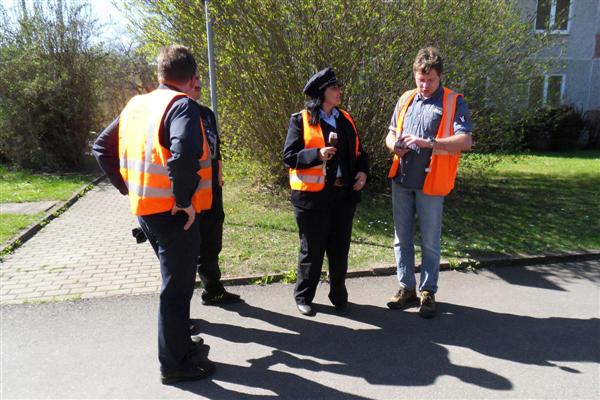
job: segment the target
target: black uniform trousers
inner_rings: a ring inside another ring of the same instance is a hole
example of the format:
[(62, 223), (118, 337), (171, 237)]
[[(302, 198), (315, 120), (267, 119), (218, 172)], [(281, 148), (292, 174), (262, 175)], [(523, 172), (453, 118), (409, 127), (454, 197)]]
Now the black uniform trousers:
[(162, 279), (158, 318), (158, 353), (162, 372), (170, 372), (186, 368), (191, 362), (190, 358), (193, 345), (190, 336), (190, 305), (195, 285), (196, 264), (198, 252), (199, 233), (196, 220), (187, 231), (182, 230), (188, 216), (181, 211), (174, 216), (169, 212), (137, 217), (140, 225), (153, 248), (159, 260)]
[(222, 249), (222, 241), (224, 217), (222, 191), (220, 187), (217, 188), (213, 187), (213, 199), (211, 209), (203, 211), (197, 215), (199, 234), (199, 253), (197, 265), (198, 274), (201, 281), (206, 292), (211, 295), (221, 294), (224, 290), (221, 280), (221, 272), (219, 266), (219, 255)]
[(294, 206), (294, 211), (299, 231), (300, 244), (299, 259), (297, 270), (297, 279), (294, 291), (294, 296), (297, 304), (312, 304), (320, 278), (323, 263), (324, 255), (328, 255), (330, 286), (329, 298), (333, 305), (343, 305), (347, 303), (348, 295), (345, 284), (353, 220), (356, 204), (347, 198), (346, 188), (335, 188), (333, 194), (335, 198), (330, 208), (321, 210), (317, 209), (305, 209)]

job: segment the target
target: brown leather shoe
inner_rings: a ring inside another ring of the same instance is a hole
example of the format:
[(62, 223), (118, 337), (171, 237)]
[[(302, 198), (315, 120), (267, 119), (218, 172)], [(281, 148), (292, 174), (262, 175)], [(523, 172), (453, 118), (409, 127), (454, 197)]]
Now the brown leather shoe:
[(421, 292), (420, 305), (419, 313), (421, 317), (426, 318), (431, 318), (435, 315), (436, 309), (435, 294), (427, 291)]
[(408, 305), (409, 303), (416, 302), (417, 298), (416, 294), (416, 290), (411, 290), (404, 288), (400, 288), (395, 296), (391, 297), (387, 304), (390, 309), (400, 309)]

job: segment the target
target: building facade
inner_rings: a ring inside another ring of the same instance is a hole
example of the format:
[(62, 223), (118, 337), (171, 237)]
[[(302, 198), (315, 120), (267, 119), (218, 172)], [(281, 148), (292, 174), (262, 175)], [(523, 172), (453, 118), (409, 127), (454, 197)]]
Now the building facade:
[(532, 22), (532, 29), (538, 34), (545, 34), (549, 31), (552, 36), (552, 44), (536, 57), (550, 66), (545, 74), (541, 74), (531, 82), (529, 90), (529, 101), (531, 106), (572, 104), (584, 111), (600, 109), (600, 0), (519, 0), (519, 4), (526, 18)]

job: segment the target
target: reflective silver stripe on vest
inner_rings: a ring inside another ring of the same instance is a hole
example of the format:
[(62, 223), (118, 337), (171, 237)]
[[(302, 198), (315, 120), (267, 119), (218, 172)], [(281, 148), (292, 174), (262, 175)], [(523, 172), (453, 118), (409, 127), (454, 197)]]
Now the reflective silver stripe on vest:
[(201, 190), (209, 188), (212, 188), (212, 180), (200, 180), (196, 189), (195, 193), (199, 192)]
[(137, 185), (131, 182), (126, 182), (130, 193), (132, 193), (140, 197), (147, 198), (168, 198), (173, 197), (172, 189), (170, 188), (166, 189), (162, 188), (157, 188)]
[(290, 180), (294, 182), (312, 183), (317, 184), (324, 182), (324, 178), (323, 176), (311, 175), (302, 175), (300, 174), (296, 175), (292, 174), (291, 176), (290, 174)]
[[(445, 138), (450, 137), (450, 133), (454, 119), (454, 112), (446, 112), (443, 116), (443, 129), (441, 138)], [(454, 92), (450, 92), (446, 99), (446, 110), (451, 111), (454, 107), (454, 102), (456, 102), (456, 98), (457, 94)]]
[[(126, 182), (129, 192), (145, 198), (168, 198), (173, 197), (172, 189), (170, 188), (167, 189), (161, 188), (148, 187), (140, 186), (130, 182)], [(195, 193), (199, 192), (201, 190), (213, 187), (212, 186), (212, 180), (201, 180), (198, 184)]]
[(210, 167), (211, 167), (212, 163), (211, 159), (209, 156), (208, 159), (200, 161), (200, 169), (206, 169)]
[(155, 126), (154, 122), (151, 118), (148, 122), (147, 133), (147, 137), (145, 153), (145, 160), (152, 160), (153, 147), (154, 133), (154, 126)]
[(295, 171), (299, 171), (316, 170), (322, 170), (325, 175), (325, 171), (326, 167), (325, 163), (323, 163), (315, 166), (306, 168), (298, 169)]
[(168, 176), (168, 171), (167, 167), (159, 164), (154, 164), (145, 162), (138, 160), (120, 159), (120, 167), (123, 168), (134, 171), (143, 172), (155, 175)]

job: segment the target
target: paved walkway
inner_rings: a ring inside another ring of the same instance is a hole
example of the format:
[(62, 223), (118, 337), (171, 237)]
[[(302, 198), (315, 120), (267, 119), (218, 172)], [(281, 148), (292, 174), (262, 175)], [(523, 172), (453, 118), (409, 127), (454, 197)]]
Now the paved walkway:
[(100, 297), (125, 294), (157, 293), (160, 283), (160, 274), (155, 256), (147, 243), (137, 245), (130, 232), (137, 224), (130, 212), (126, 197), (122, 196), (108, 183), (102, 182), (78, 201), (65, 213), (53, 220), (13, 254), (6, 257), (0, 265), (0, 301), (4, 303), (39, 302), (54, 300)]
[(397, 286), (394, 276), (349, 279), (350, 313), (343, 318), (334, 314), (327, 297), (328, 285), (322, 283), (316, 295), (317, 315), (310, 319), (296, 312), (290, 284), (231, 286), (232, 292), (240, 293), (246, 302), (223, 308), (201, 306), (197, 292), (192, 301), (191, 313), (195, 327), (205, 340), (204, 349), (217, 364), (217, 371), (211, 379), (169, 387), (159, 384), (156, 337), (157, 295), (126, 296), (32, 305), (4, 305), (0, 307), (2, 323), (0, 398), (170, 399), (175, 398), (228, 399), (442, 399), (600, 399), (600, 317), (600, 261), (511, 268), (492, 268), (470, 273), (448, 271), (440, 273), (439, 315), (430, 321), (419, 318), (415, 308), (403, 311), (386, 309), (385, 302)]
[(47, 211), (57, 203), (54, 201), (41, 201), (39, 202), (34, 202), (12, 203), (4, 203), (0, 204), (0, 214), (35, 214), (39, 212)]

